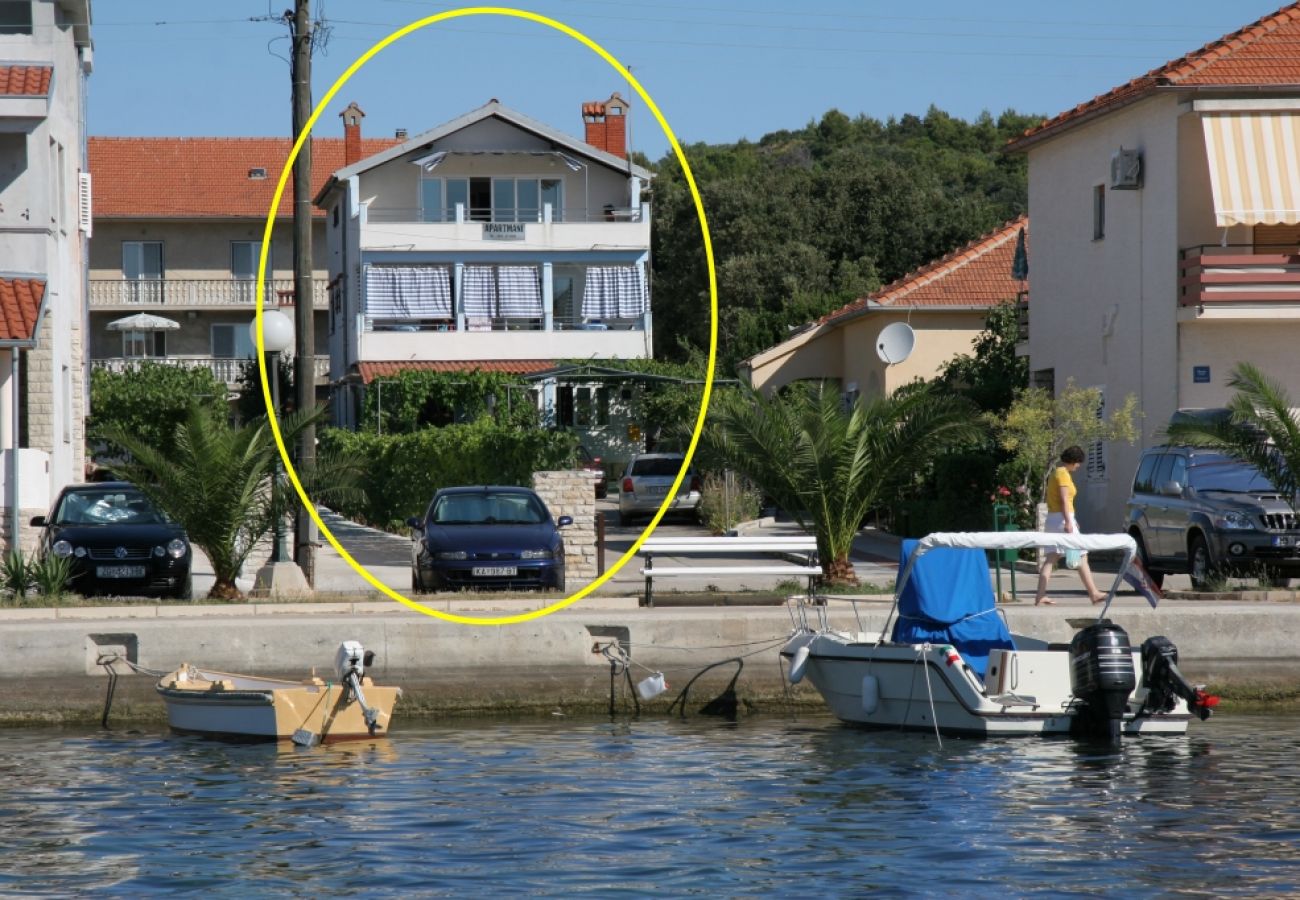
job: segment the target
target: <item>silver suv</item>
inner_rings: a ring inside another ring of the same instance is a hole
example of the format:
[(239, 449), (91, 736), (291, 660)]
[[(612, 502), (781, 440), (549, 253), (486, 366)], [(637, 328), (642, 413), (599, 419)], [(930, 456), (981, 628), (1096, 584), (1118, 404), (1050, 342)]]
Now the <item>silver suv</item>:
[(1286, 586), (1292, 576), (1300, 576), (1300, 518), (1273, 485), (1253, 466), (1219, 452), (1191, 447), (1161, 446), (1143, 452), (1127, 506), (1126, 531), (1137, 540), (1140, 558), (1158, 585), (1170, 573), (1189, 573), (1194, 589), (1203, 589), (1215, 573), (1262, 576), (1277, 586)]

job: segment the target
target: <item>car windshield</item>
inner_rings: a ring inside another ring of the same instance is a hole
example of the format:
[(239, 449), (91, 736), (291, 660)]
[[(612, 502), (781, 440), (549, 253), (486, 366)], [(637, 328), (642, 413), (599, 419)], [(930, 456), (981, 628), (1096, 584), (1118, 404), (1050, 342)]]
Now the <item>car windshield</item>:
[(515, 492), (477, 492), (446, 495), (438, 499), (429, 517), (431, 523), (441, 525), (509, 524), (528, 525), (541, 524), (548, 519), (545, 509), (534, 495)]
[(646, 476), (675, 478), (682, 465), (683, 457), (664, 457), (660, 458), (645, 458), (634, 460), (630, 472), (632, 476), (642, 477)]
[(54, 525), (107, 525), (111, 524), (144, 525), (167, 524), (170, 520), (160, 511), (138, 490), (117, 488), (72, 491), (65, 495), (54, 518)]
[(1198, 491), (1220, 491), (1242, 493), (1249, 493), (1273, 491), (1274, 487), (1268, 479), (1253, 466), (1234, 460), (1224, 460), (1195, 465), (1188, 469), (1189, 486)]

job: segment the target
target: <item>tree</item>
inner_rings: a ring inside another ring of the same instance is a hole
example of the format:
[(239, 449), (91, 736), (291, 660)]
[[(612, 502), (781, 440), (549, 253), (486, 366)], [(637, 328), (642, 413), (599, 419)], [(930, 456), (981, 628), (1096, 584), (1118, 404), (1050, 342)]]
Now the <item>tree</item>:
[(735, 390), (719, 398), (705, 433), (708, 455), (747, 476), (803, 527), (815, 533), (829, 583), (852, 584), (857, 580), (848, 558), (853, 539), (868, 514), (912, 481), (936, 454), (955, 443), (972, 439), (982, 432), (975, 409), (964, 398), (940, 394), (923, 385), (908, 386), (885, 398), (862, 401), (846, 412), (838, 391), (826, 384), (797, 384), (770, 399), (748, 389)]
[(1071, 379), (1056, 398), (1042, 388), (1031, 388), (1021, 392), (1004, 415), (987, 414), (1002, 447), (1011, 454), (1010, 472), (1004, 483), (1014, 482), (1026, 488), (1037, 502), (1042, 502), (1052, 466), (1065, 448), (1074, 445), (1086, 448), (1098, 442), (1123, 440), (1131, 444), (1137, 440), (1137, 399), (1131, 393), (1108, 418), (1101, 417), (1102, 395), (1097, 389), (1076, 387)]
[(1017, 394), (1028, 387), (1028, 358), (1016, 356), (1015, 349), (1019, 332), (1018, 310), (1014, 301), (1008, 300), (990, 310), (983, 330), (975, 340), (971, 354), (957, 355), (945, 365), (941, 373), (942, 383), (968, 396), (983, 412), (1000, 413), (1012, 406)]
[[(235, 581), (254, 546), (290, 508), (290, 487), (285, 480), (273, 478), (279, 453), (265, 416), (237, 426), (231, 425), (225, 412), (192, 402), (185, 420), (176, 428), (173, 446), (162, 449), (121, 427), (106, 428), (105, 435), (128, 452), (130, 457), (108, 465), (118, 476), (135, 483), (140, 490), (184, 528), (191, 542), (205, 551), (217, 577), (208, 597), (234, 600), (243, 596)], [(346, 457), (319, 457), (311, 471), (299, 471), (300, 479), (314, 500), (357, 492), (358, 462)], [(304, 413), (294, 413), (281, 419), (280, 430), (286, 444), (291, 444), (307, 422), (321, 418), (323, 408)]]
[[(95, 368), (91, 374), (91, 413), (87, 420), (86, 433), (89, 442), (105, 441), (107, 431), (118, 430), (134, 436), (166, 454), (174, 444), (177, 427), (187, 420), (190, 407), (195, 402), (215, 413), (225, 413), (228, 408), (227, 389), (207, 367), (191, 368), (144, 361), (121, 373)], [(104, 448), (109, 455), (121, 453), (120, 446)], [(87, 450), (95, 455), (93, 443)]]
[[(241, 365), (238, 381), (236, 410), (240, 421), (249, 421), (266, 415), (267, 408), (262, 388), (260, 369), (256, 358), (250, 358)], [(292, 406), (296, 397), (293, 378), (293, 359), (286, 354), (278, 354), (279, 398), (283, 407), (287, 404)]]
[(1300, 421), (1287, 390), (1252, 364), (1243, 362), (1238, 364), (1229, 377), (1228, 386), (1237, 392), (1229, 402), (1226, 416), (1177, 419), (1166, 428), (1167, 437), (1173, 442), (1216, 449), (1250, 463), (1266, 476), (1294, 511), (1298, 510), (1297, 495), (1300, 490)]

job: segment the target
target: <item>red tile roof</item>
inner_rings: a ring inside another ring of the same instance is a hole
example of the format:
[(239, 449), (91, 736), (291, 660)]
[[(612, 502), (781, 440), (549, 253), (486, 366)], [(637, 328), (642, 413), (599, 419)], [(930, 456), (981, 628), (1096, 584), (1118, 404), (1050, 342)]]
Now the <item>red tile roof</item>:
[(1028, 242), (1028, 217), (1022, 215), (988, 234), (910, 273), (881, 289), (822, 317), (816, 324), (829, 324), (872, 306), (926, 307), (933, 308), (956, 307), (991, 307), (1016, 297), (1028, 284), (1011, 277), (1018, 233), (1024, 228)]
[(34, 336), (46, 283), (38, 279), (0, 278), (0, 342), (31, 341)]
[(20, 96), (43, 97), (48, 95), (53, 68), (48, 66), (13, 65), (15, 66), (0, 66), (0, 96)]
[(357, 363), (357, 368), (364, 384), (368, 384), (378, 377), (393, 376), (405, 371), (464, 372), (476, 371), (487, 372), (499, 372), (519, 375), (532, 374), (553, 369), (556, 365), (555, 361), (532, 360), (439, 361), (378, 361)]
[[(93, 208), (95, 218), (264, 218), (292, 144), (287, 138), (209, 137), (90, 137), (89, 142), (89, 167), (92, 174)], [(312, 142), (312, 197), (332, 173), (344, 166), (344, 142), (342, 138), (315, 138)], [(363, 158), (400, 143), (394, 139), (363, 139), (361, 151)], [(289, 217), (292, 212), (292, 186), (289, 182), (282, 196), (278, 216)], [(250, 169), (265, 169), (265, 178), (250, 178)]]
[(1224, 87), (1245, 86), (1254, 87), (1274, 85), (1300, 86), (1300, 2), (1293, 2), (1274, 13), (1132, 80), (1054, 117), (1027, 131), (1008, 145), (1010, 149), (1017, 149), (1089, 117), (1132, 103), (1159, 88), (1220, 86)]

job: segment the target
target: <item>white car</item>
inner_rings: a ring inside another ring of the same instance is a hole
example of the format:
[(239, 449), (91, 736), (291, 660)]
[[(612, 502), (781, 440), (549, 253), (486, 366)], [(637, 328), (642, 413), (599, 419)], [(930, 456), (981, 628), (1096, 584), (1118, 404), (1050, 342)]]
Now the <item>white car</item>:
[[(650, 518), (663, 503), (685, 460), (684, 454), (676, 453), (648, 453), (634, 456), (629, 462), (620, 483), (619, 502), (619, 525), (627, 525), (637, 518)], [(670, 507), (670, 512), (688, 512), (696, 516), (701, 496), (701, 478), (689, 469)]]

